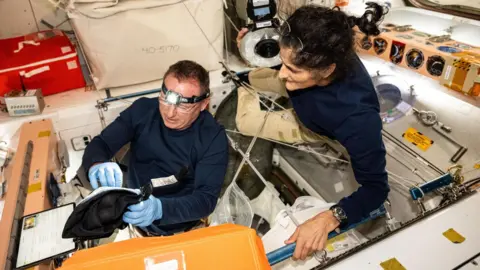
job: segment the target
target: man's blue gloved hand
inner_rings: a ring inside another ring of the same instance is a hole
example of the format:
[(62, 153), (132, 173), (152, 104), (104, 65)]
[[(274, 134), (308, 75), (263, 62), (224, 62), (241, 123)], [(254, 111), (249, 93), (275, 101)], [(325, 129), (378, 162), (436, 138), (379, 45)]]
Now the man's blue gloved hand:
[(162, 218), (163, 212), (162, 208), (162, 204), (160, 200), (151, 195), (150, 195), (148, 199), (139, 203), (128, 207), (129, 211), (125, 212), (123, 216), (123, 222), (131, 224), (140, 227), (145, 227), (151, 225), (154, 221)]
[(117, 163), (111, 162), (107, 162), (98, 164), (92, 166), (89, 170), (88, 176), (93, 189), (97, 189), (99, 187), (98, 183), (99, 181), (101, 186), (114, 187), (121, 187), (123, 180), (123, 174), (120, 168)]

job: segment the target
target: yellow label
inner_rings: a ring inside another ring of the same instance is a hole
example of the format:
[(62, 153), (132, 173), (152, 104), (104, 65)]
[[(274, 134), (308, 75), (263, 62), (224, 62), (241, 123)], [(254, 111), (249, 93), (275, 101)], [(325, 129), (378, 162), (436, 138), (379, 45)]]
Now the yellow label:
[(457, 232), (452, 228), (449, 229), (443, 233), (444, 236), (451, 241), (451, 242), (456, 244), (461, 243), (465, 241), (465, 238)]
[(473, 166), (475, 170), (476, 169), (480, 169), (480, 163), (478, 163)]
[(39, 132), (38, 137), (39, 138), (44, 137), (46, 137), (50, 136), (51, 132), (50, 130), (46, 130), (48, 131), (43, 131)]
[(332, 252), (336, 250), (335, 249), (333, 245), (333, 243), (345, 240), (345, 236), (343, 233), (332, 238), (327, 241), (326, 249), (328, 252)]
[(32, 184), (28, 186), (28, 189), (27, 194), (28, 194), (42, 190), (41, 189), (41, 182), (37, 182), (39, 183)]
[(391, 258), (393, 259), (390, 259), (379, 264), (385, 270), (406, 270), (406, 268), (395, 258)]
[(401, 136), (405, 139), (422, 150), (425, 151), (435, 142), (420, 132), (413, 128), (410, 128)]

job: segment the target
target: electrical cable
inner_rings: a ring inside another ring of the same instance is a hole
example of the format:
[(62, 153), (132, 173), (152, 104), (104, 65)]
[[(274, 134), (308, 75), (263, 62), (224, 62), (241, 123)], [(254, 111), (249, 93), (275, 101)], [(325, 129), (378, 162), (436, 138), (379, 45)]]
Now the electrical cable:
[(392, 180), (403, 187), (407, 190), (411, 189), (410, 188), (400, 181), (397, 180), (393, 177), (391, 177), (390, 180)]
[[(273, 110), (269, 106), (269, 109), (265, 115), (262, 124), (259, 128), (256, 134), (252, 139), (245, 153), (245, 156), (243, 156), (242, 160), (233, 178), (232, 183), (236, 181), (245, 162), (249, 163), (254, 171), (256, 171), (256, 168), (249, 161), (249, 155), (253, 146), (256, 141), (258, 137), (258, 134), (262, 131), (270, 112)], [(233, 140), (227, 135), (227, 136), (233, 143)], [(232, 144), (232, 148), (234, 148), (235, 150), (235, 148)], [(267, 186), (266, 182), (265, 185)]]
[(408, 191), (408, 190), (404, 188), (405, 187), (401, 185), (397, 182), (392, 182), (391, 188), (395, 190), (398, 194), (402, 195), (403, 197), (410, 198), (411, 196)]
[[(409, 159), (404, 153), (399, 154), (400, 152), (401, 151), (396, 151), (394, 148), (396, 147), (389, 145), (392, 143), (384, 141), (384, 144), (388, 151), (388, 149), (390, 149), (390, 153), (397, 152), (399, 155), (395, 155), (399, 158), (402, 157), (402, 160), (410, 166), (414, 168), (413, 170), (409, 168), (409, 170), (418, 172), (421, 171), (426, 173), (430, 175), (429, 179), (430, 178), (434, 178), (438, 176), (438, 175), (433, 174), (430, 170), (427, 170), (428, 166), (421, 162), (414, 162), (419, 160), (417, 159)], [(420, 167), (416, 165), (420, 165), (422, 170), (419, 170)], [(418, 164), (413, 164), (416, 163)]]
[(472, 186), (476, 185), (476, 184), (480, 183), (480, 177), (473, 179), (468, 181), (464, 183), (465, 188), (467, 188), (467, 189), (471, 187)]
[[(225, 52), (227, 53), (224, 53), (225, 59), (227, 63), (230, 63), (229, 58), (229, 53), (227, 52), (231, 51), (229, 49), (229, 44), (227, 36), (227, 29), (224, 24), (223, 31), (224, 40)], [(225, 6), (226, 8), (226, 0), (223, 0)], [(226, 15), (226, 13), (224, 10), (224, 15)]]
[[(259, 137), (259, 138), (285, 146), (304, 152), (315, 154), (334, 160), (346, 163), (347, 164), (351, 163), (350, 162), (345, 160), (330, 156), (329, 155), (321, 154), (317, 152), (311, 148), (304, 147), (298, 146), (293, 145), (279, 141), (267, 138), (261, 137)], [(230, 130), (231, 129), (226, 129), (227, 132), (229, 132), (243, 135), (246, 136), (244, 134), (238, 131)]]
[(445, 172), (429, 162), (422, 157), (417, 154), (412, 150), (405, 145), (397, 138), (384, 129), (382, 129), (382, 136), (383, 134), (385, 139), (386, 138), (390, 140), (395, 143), (398, 147), (402, 148), (403, 150), (411, 155), (417, 159), (422, 161), (423, 162), (429, 167), (435, 171), (440, 175), (444, 175), (446, 173)]
[[(351, 163), (345, 160), (336, 158), (328, 155), (322, 154), (317, 152), (311, 148), (309, 148), (298, 146), (293, 145), (279, 141), (267, 138), (260, 137), (261, 139), (269, 141), (285, 146), (304, 152), (310, 153), (317, 154), (326, 158), (346, 163), (346, 164), (350, 164)], [(415, 181), (404, 177), (402, 177), (392, 172), (387, 170), (388, 174), (403, 180), (412, 185), (414, 185), (419, 184)], [(227, 132), (245, 135), (241, 133), (241, 132), (228, 129), (226, 129)]]
[(237, 32), (240, 32), (239, 28), (233, 23), (233, 21), (228, 14), (224, 11), (224, 14), (227, 18), (230, 23)]
[(404, 183), (407, 183), (411, 185), (416, 185), (419, 183), (417, 182), (416, 182), (410, 179), (402, 177), (396, 174), (391, 172), (390, 170), (388, 173), (390, 177), (396, 178), (402, 181), (404, 181)]
[[(270, 101), (271, 102), (279, 108), (283, 110), (287, 110), (286, 108), (279, 104), (274, 100), (267, 95), (266, 95), (260, 92), (263, 91), (267, 91), (268, 93), (268, 90), (263, 90), (246, 83), (247, 82), (240, 82), (242, 86), (244, 86), (248, 92), (249, 91), (252, 95), (252, 91), (254, 91), (253, 93), (266, 99)], [(260, 101), (264, 106), (268, 107), (264, 102), (260, 100)]]
[(410, 170), (412, 173), (416, 175), (420, 178), (425, 182), (427, 182), (427, 180), (421, 176), (418, 172), (417, 168), (412, 168), (414, 169), (409, 168), (407, 165), (391, 154), (387, 152), (387, 155), (394, 159), (395, 160), (406, 168)]

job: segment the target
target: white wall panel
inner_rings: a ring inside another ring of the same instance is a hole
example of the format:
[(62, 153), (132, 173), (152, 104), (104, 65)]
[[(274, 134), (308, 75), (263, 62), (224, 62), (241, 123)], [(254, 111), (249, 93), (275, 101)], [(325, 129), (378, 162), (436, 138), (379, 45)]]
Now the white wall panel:
[(34, 32), (48, 29), (48, 27), (42, 24), (41, 21), (43, 19), (54, 26), (61, 25), (57, 28), (64, 30), (72, 30), (69, 22), (62, 23), (67, 18), (65, 13), (61, 10), (55, 10), (54, 6), (47, 0), (0, 0), (0, 39), (3, 39), (16, 36), (23, 35)]
[(0, 37), (2, 39), (25, 34), (35, 31), (37, 31), (37, 27), (29, 0), (0, 0)]
[(66, 14), (63, 10), (57, 9), (47, 0), (30, 0), (33, 10), (36, 19), (38, 24), (39, 30), (45, 30), (50, 29), (39, 21), (43, 19), (49, 23), (57, 28), (64, 30), (71, 30), (71, 27), (69, 23), (64, 21), (68, 18)]

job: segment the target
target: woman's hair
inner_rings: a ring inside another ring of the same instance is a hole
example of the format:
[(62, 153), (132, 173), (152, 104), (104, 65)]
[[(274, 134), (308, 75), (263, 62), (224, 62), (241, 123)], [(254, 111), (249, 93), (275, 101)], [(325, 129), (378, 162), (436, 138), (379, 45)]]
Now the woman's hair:
[(383, 18), (386, 13), (385, 7), (369, 2), (365, 13), (360, 17), (348, 16), (337, 8), (331, 9), (319, 6), (311, 5), (303, 6), (298, 9), (284, 22), (280, 28), (281, 37), (280, 42), (281, 47), (291, 48), (293, 51), (291, 62), (298, 67), (311, 70), (315, 70), (327, 68), (332, 64), (337, 64), (333, 76), (334, 79), (344, 77), (348, 72), (355, 54), (354, 47), (354, 38), (355, 32), (352, 28), (356, 26), (364, 33), (368, 35), (378, 35), (380, 32), (377, 25)]

